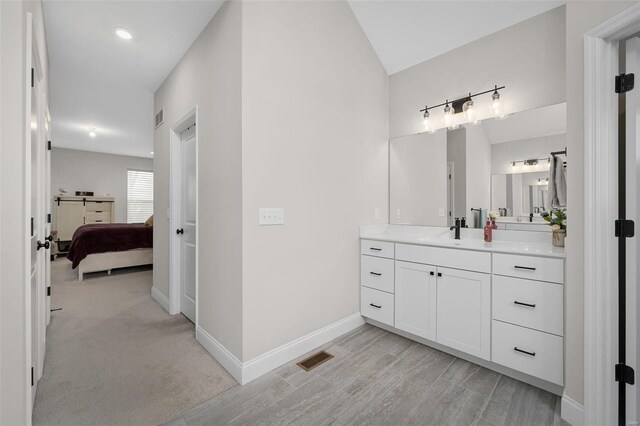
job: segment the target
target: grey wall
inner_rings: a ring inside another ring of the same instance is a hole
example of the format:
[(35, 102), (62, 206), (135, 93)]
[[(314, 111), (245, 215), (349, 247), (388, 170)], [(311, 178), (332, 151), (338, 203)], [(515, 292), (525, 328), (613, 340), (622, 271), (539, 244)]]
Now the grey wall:
[(127, 219), (127, 170), (131, 169), (138, 170), (153, 171), (153, 160), (148, 158), (125, 156), (59, 148), (53, 147), (51, 154), (51, 193), (53, 197), (59, 194), (58, 188), (66, 189), (68, 195), (74, 195), (75, 191), (93, 191), (96, 196), (103, 196), (109, 194), (115, 198), (115, 222), (125, 223)]
[(568, 197), (567, 202), (571, 209), (566, 243), (567, 247), (566, 322), (566, 394), (581, 404), (584, 400), (584, 239), (582, 230), (584, 226), (584, 167), (583, 163), (584, 155), (584, 33), (637, 2), (601, 1), (577, 2), (571, 1), (567, 3), (566, 48), (567, 75), (572, 77), (567, 79), (567, 144), (570, 165), (567, 170)]
[[(346, 1), (252, 2), (243, 5), (243, 137), (242, 158), (243, 222), (243, 287), (244, 359), (248, 360), (359, 311), (359, 224), (375, 223), (374, 210), (380, 209), (379, 223), (387, 223), (388, 189), (388, 77)], [(258, 207), (285, 207), (286, 225), (273, 227), (257, 226)]]
[[(197, 105), (198, 109), (198, 158), (199, 176), (197, 240), (201, 242), (198, 248), (198, 325), (238, 358), (242, 357), (242, 177), (241, 70), (242, 2), (229, 1), (224, 4), (171, 73), (155, 93), (155, 112), (164, 108), (164, 124), (155, 131), (154, 140), (155, 191), (154, 208), (155, 212), (166, 212), (169, 207), (169, 128)], [(159, 214), (154, 223), (154, 288), (164, 295), (169, 297), (169, 248), (170, 236), (175, 234), (169, 228), (169, 220)]]
[[(565, 7), (560, 7), (530, 19), (392, 75), (390, 79), (390, 137), (396, 137), (421, 132), (421, 119), (419, 110), (429, 103), (434, 104), (471, 92), (486, 90), (499, 83), (508, 87), (503, 91), (506, 112), (512, 113), (558, 103), (565, 101)], [(483, 119), (489, 114), (488, 104), (490, 96), (477, 99), (478, 118)], [(441, 118), (441, 111), (436, 112)]]
[(466, 128), (462, 128), (452, 131), (446, 131), (447, 139), (447, 163), (454, 163), (454, 207), (453, 218), (465, 217), (467, 209), (466, 203), (467, 199), (467, 151)]

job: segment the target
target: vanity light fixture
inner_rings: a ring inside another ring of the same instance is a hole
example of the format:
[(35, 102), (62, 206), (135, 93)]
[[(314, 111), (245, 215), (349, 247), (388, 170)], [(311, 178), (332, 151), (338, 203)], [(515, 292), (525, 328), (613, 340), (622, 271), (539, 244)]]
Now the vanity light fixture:
[(543, 158), (534, 158), (522, 160), (511, 161), (510, 163), (513, 169), (514, 169), (520, 164), (525, 167), (527, 168), (531, 166), (539, 166), (541, 161), (547, 161), (547, 164), (549, 164), (549, 157), (545, 157)]
[[(464, 111), (465, 123), (470, 124), (478, 124), (477, 113), (477, 109), (472, 98), (491, 93), (492, 95), (490, 106), (494, 118), (499, 119), (503, 119), (509, 117), (504, 112), (504, 103), (499, 92), (507, 86), (499, 86), (495, 85), (493, 89), (473, 94), (471, 93), (467, 96), (451, 101), (447, 100), (443, 103), (431, 107), (432, 110), (439, 107), (444, 106), (444, 114), (443, 121), (445, 127), (451, 130), (460, 127), (455, 122), (455, 115)], [(423, 126), (425, 118), (429, 118), (427, 113), (429, 112), (427, 107), (419, 111), (422, 113)], [(433, 119), (430, 117), (429, 124), (433, 131), (438, 130), (433, 128)]]
[(426, 105), (425, 108), (423, 115), (423, 127), (426, 132), (430, 133), (434, 133), (437, 131), (434, 128), (432, 121), (430, 117), (430, 114)]

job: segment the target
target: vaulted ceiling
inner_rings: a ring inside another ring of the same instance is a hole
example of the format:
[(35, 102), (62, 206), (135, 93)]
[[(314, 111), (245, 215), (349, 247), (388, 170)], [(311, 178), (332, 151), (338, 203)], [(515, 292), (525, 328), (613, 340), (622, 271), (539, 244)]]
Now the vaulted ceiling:
[[(58, 0), (44, 0), (44, 11), (51, 70), (51, 107), (53, 143), (55, 147), (148, 157), (153, 149), (153, 93), (181, 58), (222, 4), (223, 0), (74, 1)], [(564, 1), (515, 0), (505, 1), (349, 0), (349, 4), (385, 68), (391, 74), (561, 5)], [(129, 40), (121, 39), (114, 34), (117, 28), (126, 28), (134, 36)], [(96, 137), (89, 136), (90, 129), (95, 129)]]

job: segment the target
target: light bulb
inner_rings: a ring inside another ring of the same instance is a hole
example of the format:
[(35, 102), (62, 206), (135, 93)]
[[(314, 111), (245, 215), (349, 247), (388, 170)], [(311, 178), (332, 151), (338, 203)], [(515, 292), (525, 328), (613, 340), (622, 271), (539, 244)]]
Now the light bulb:
[(492, 99), (490, 104), (490, 108), (493, 115), (497, 118), (504, 118), (502, 102), (496, 86), (496, 90), (495, 88), (493, 95), (492, 93)]
[(470, 99), (470, 100), (464, 103), (463, 108), (464, 113), (467, 124), (468, 123), (473, 125), (478, 124), (478, 122), (476, 118), (476, 111), (473, 100)]
[(451, 129), (455, 128), (454, 123), (454, 112), (453, 110), (449, 105), (447, 100), (444, 110), (444, 121), (445, 127)]
[(429, 113), (427, 108), (425, 108), (425, 111), (423, 115), (423, 127), (425, 131), (430, 132), (433, 130), (432, 127), (432, 123), (430, 117), (430, 113)]
[(91, 138), (95, 138), (96, 136), (95, 128), (91, 127), (90, 129), (89, 127), (89, 135)]

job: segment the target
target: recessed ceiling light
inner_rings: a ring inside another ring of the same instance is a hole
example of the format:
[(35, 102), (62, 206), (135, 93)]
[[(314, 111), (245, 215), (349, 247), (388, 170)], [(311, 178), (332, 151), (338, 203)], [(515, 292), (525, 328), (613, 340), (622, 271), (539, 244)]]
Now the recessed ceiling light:
[(127, 30), (123, 28), (116, 28), (116, 29), (115, 33), (121, 38), (127, 40), (133, 39), (132, 38), (132, 34)]

